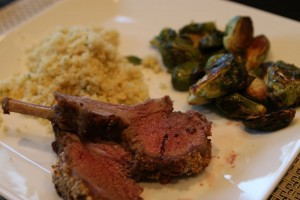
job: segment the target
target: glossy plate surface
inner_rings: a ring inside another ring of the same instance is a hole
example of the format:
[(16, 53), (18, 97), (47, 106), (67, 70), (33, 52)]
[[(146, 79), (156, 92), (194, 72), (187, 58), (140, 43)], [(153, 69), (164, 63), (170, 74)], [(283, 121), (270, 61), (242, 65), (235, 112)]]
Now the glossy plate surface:
[[(24, 68), (24, 50), (39, 40), (59, 26), (67, 26), (80, 25), (87, 26), (94, 25), (119, 30), (121, 37), (120, 53), (124, 55), (137, 55), (141, 57), (151, 54), (159, 55), (149, 45), (149, 41), (163, 28), (168, 26), (177, 29), (192, 21), (199, 22), (214, 21), (221, 30), (233, 15), (249, 15), (253, 19), (255, 30), (255, 35), (264, 34), (271, 40), (271, 51), (268, 60), (283, 60), (300, 66), (300, 24), (294, 21), (240, 5), (225, 1), (205, 0), (166, 0), (162, 1), (158, 0), (145, 1), (135, 0), (91, 0), (87, 1), (73, 0), (67, 0), (61, 2), (17, 28), (0, 37), (1, 80)], [(168, 199), (187, 200), (210, 199), (263, 199), (268, 197), (298, 153), (300, 148), (300, 126), (299, 109), (293, 122), (288, 128), (268, 134), (258, 134), (246, 132), (240, 122), (225, 119), (206, 108), (198, 108), (213, 124), (212, 132), (213, 156), (211, 163), (204, 173), (194, 177), (179, 180), (174, 183), (163, 185), (152, 183), (140, 183), (145, 189), (143, 194), (144, 200), (163, 200)], [(8, 132), (1, 130), (0, 135), (0, 193), (9, 199), (59, 199), (52, 184), (51, 175), (51, 165), (55, 163), (56, 157), (50, 147), (53, 137), (47, 129), (34, 120), (15, 114), (3, 117), (5, 125), (9, 128)], [(174, 101), (175, 109), (184, 111), (192, 108), (187, 105), (187, 93), (180, 93), (173, 91), (170, 82), (170, 76), (164, 73), (156, 75), (147, 73), (152, 98), (169, 94)], [(161, 84), (168, 86), (163, 90)]]

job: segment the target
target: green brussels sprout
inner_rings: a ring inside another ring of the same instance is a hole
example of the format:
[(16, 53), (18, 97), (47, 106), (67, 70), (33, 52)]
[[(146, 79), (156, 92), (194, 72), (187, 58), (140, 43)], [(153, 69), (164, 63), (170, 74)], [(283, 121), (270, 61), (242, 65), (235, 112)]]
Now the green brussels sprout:
[(200, 61), (202, 57), (199, 51), (196, 49), (178, 40), (175, 41), (164, 46), (164, 47), (161, 51), (162, 59), (163, 57), (163, 62), (171, 72), (177, 65), (190, 61)]
[(250, 17), (246, 16), (236, 16), (232, 18), (231, 18), (229, 22), (227, 24), (225, 28), (225, 30), (223, 40), (224, 47), (229, 51), (234, 54), (239, 54), (244, 52), (246, 48), (250, 43), (252, 41), (253, 37), (254, 30), (252, 21)]
[(296, 67), (296, 66), (292, 64), (288, 64), (282, 61), (278, 61), (268, 67), (267, 74), (265, 78), (265, 82), (267, 87), (268, 95), (274, 104), (278, 107), (289, 107), (297, 104), (300, 100), (300, 69)]
[(190, 34), (195, 34), (200, 35), (204, 33), (211, 32), (215, 30), (216, 30), (216, 26), (214, 22), (210, 22), (200, 23), (191, 22), (190, 24), (186, 25), (179, 30), (179, 34), (181, 35)]
[(159, 49), (160, 49), (162, 45), (167, 44), (170, 42), (174, 41), (177, 37), (177, 34), (175, 30), (170, 28), (163, 28), (165, 29), (161, 30), (160, 34), (153, 38), (150, 42), (151, 45)]
[(250, 44), (247, 48), (245, 53), (246, 65), (247, 70), (249, 71), (257, 69), (265, 60), (269, 51), (270, 47), (270, 43), (266, 36), (262, 35), (258, 35), (260, 36), (257, 36), (252, 40)]
[(192, 105), (199, 104), (203, 104), (208, 102), (207, 100), (219, 97), (239, 90), (245, 87), (247, 82), (247, 78), (248, 76), (247, 71), (244, 65), (240, 62), (231, 54), (225, 54), (216, 60), (208, 73), (196, 83), (189, 88), (189, 92), (188, 103)]
[(204, 72), (199, 65), (200, 65), (200, 63), (195, 61), (190, 61), (192, 62), (187, 62), (180, 65), (175, 68), (172, 73), (172, 84), (175, 90), (182, 91), (187, 91), (190, 85), (194, 84), (197, 80), (203, 76), (204, 76)]
[(268, 111), (267, 110), (264, 105), (255, 102), (238, 93), (234, 93), (227, 95), (216, 99), (216, 106), (225, 114), (229, 117), (232, 118), (242, 119), (251, 116), (255, 116), (264, 114)]
[(197, 47), (201, 50), (200, 51), (208, 52), (206, 51), (216, 51), (214, 50), (223, 48), (223, 32), (216, 30), (212, 32), (211, 33), (204, 36), (200, 39), (199, 46)]
[(180, 29), (179, 28), (179, 33), (180, 37), (190, 40), (193, 44), (194, 47), (198, 47), (200, 41), (202, 37), (215, 31), (216, 30), (216, 26), (214, 22), (196, 23), (193, 22), (187, 25), (186, 25)]
[(172, 29), (166, 28), (161, 31), (161, 33), (152, 40), (151, 41), (152, 46), (156, 47), (159, 51), (162, 57), (163, 62), (165, 66), (168, 70), (170, 72), (177, 66), (183, 63), (190, 61), (199, 61), (203, 58), (198, 49), (194, 48), (189, 41), (183, 38), (177, 36), (176, 32)]
[(287, 110), (282, 110), (261, 115), (255, 116), (250, 116), (250, 117), (243, 120), (243, 123), (247, 128), (252, 129), (266, 131), (273, 131), (281, 129), (286, 127), (291, 123), (295, 116), (296, 111), (293, 109), (285, 109)]

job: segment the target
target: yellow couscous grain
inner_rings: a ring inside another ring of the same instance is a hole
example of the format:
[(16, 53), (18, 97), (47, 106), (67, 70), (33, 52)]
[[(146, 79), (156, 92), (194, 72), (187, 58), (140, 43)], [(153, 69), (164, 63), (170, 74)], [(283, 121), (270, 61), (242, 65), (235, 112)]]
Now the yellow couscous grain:
[(55, 91), (77, 96), (87, 96), (94, 99), (112, 103), (127, 104), (133, 104), (143, 101), (148, 98), (148, 88), (145, 82), (140, 68), (131, 64), (119, 54), (117, 50), (119, 42), (119, 33), (113, 30), (106, 30), (99, 28), (83, 27), (79, 27), (61, 28), (54, 32), (34, 46), (29, 50), (26, 64), (28, 71), (24, 73), (14, 76), (0, 84), (0, 93), (1, 99), (6, 96), (17, 99), (37, 104), (45, 105), (49, 106), (55, 103), (52, 94)]

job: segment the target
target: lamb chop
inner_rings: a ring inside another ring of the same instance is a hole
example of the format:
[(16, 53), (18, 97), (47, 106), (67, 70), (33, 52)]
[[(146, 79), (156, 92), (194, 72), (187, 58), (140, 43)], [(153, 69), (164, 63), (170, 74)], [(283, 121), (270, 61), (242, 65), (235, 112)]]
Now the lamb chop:
[[(83, 141), (91, 141), (112, 140), (121, 144), (126, 150), (130, 151), (135, 161), (137, 161), (134, 177), (140, 180), (148, 179), (161, 180), (169, 179), (169, 177), (198, 174), (207, 167), (211, 158), (211, 143), (209, 137), (211, 134), (211, 123), (202, 115), (198, 111), (178, 112), (174, 112), (171, 99), (167, 96), (160, 99), (151, 99), (136, 105), (118, 105), (101, 102), (84, 97), (79, 97), (71, 96), (59, 93), (53, 93), (58, 105), (51, 107), (40, 106), (29, 104), (11, 99), (5, 98), (2, 105), (4, 113), (15, 112), (48, 119), (60, 129), (77, 135)], [(56, 138), (60, 138), (60, 136), (56, 134)]]
[(104, 141), (97, 143), (84, 143), (74, 134), (66, 132), (54, 126), (54, 130), (61, 138), (57, 139), (55, 144), (60, 148), (56, 148), (59, 160), (53, 167), (54, 171), (53, 176), (53, 182), (58, 194), (65, 199), (97, 199), (120, 200), (138, 200), (142, 199), (140, 196), (143, 190), (135, 181), (129, 178), (132, 172), (134, 162), (130, 153), (129, 153), (117, 143)]
[(84, 97), (71, 96), (55, 92), (54, 95), (57, 105), (50, 107), (31, 104), (5, 97), (2, 102), (2, 108), (5, 114), (9, 114), (10, 112), (14, 112), (46, 119), (49, 120), (63, 130), (77, 134), (81, 140), (88, 141), (94, 141), (98, 139), (116, 140), (116, 141), (120, 140), (120, 134), (130, 123), (135, 118), (139, 118), (158, 112), (171, 112), (173, 109), (172, 101), (167, 96), (160, 99), (152, 99), (148, 100), (143, 103), (131, 106), (132, 105), (124, 105), (112, 104), (94, 100)]

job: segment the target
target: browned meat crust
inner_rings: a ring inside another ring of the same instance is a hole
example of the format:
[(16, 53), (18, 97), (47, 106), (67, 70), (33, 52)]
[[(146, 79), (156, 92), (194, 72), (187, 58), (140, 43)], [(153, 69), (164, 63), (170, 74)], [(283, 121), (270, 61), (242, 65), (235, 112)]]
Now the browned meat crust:
[(121, 137), (120, 134), (131, 122), (132, 118), (138, 118), (158, 112), (171, 112), (173, 108), (173, 104), (169, 97), (166, 96), (160, 99), (150, 99), (140, 104), (132, 105), (124, 105), (112, 104), (98, 101), (84, 97), (71, 96), (59, 93), (53, 93), (58, 104), (54, 107), (55, 115), (51, 121), (56, 124), (62, 129), (79, 135), (81, 139), (94, 141), (100, 138), (110, 140), (119, 141)]
[(131, 165), (132, 159), (131, 155), (127, 152), (118, 144), (110, 142), (82, 144), (75, 135), (68, 134), (62, 138), (65, 142), (65, 147), (63, 151), (59, 153), (58, 163), (53, 166), (53, 182), (59, 195), (65, 199), (92, 199), (115, 200), (123, 199), (126, 200), (139, 200), (143, 198), (139, 197), (143, 190), (136, 182), (129, 178), (131, 171)]

